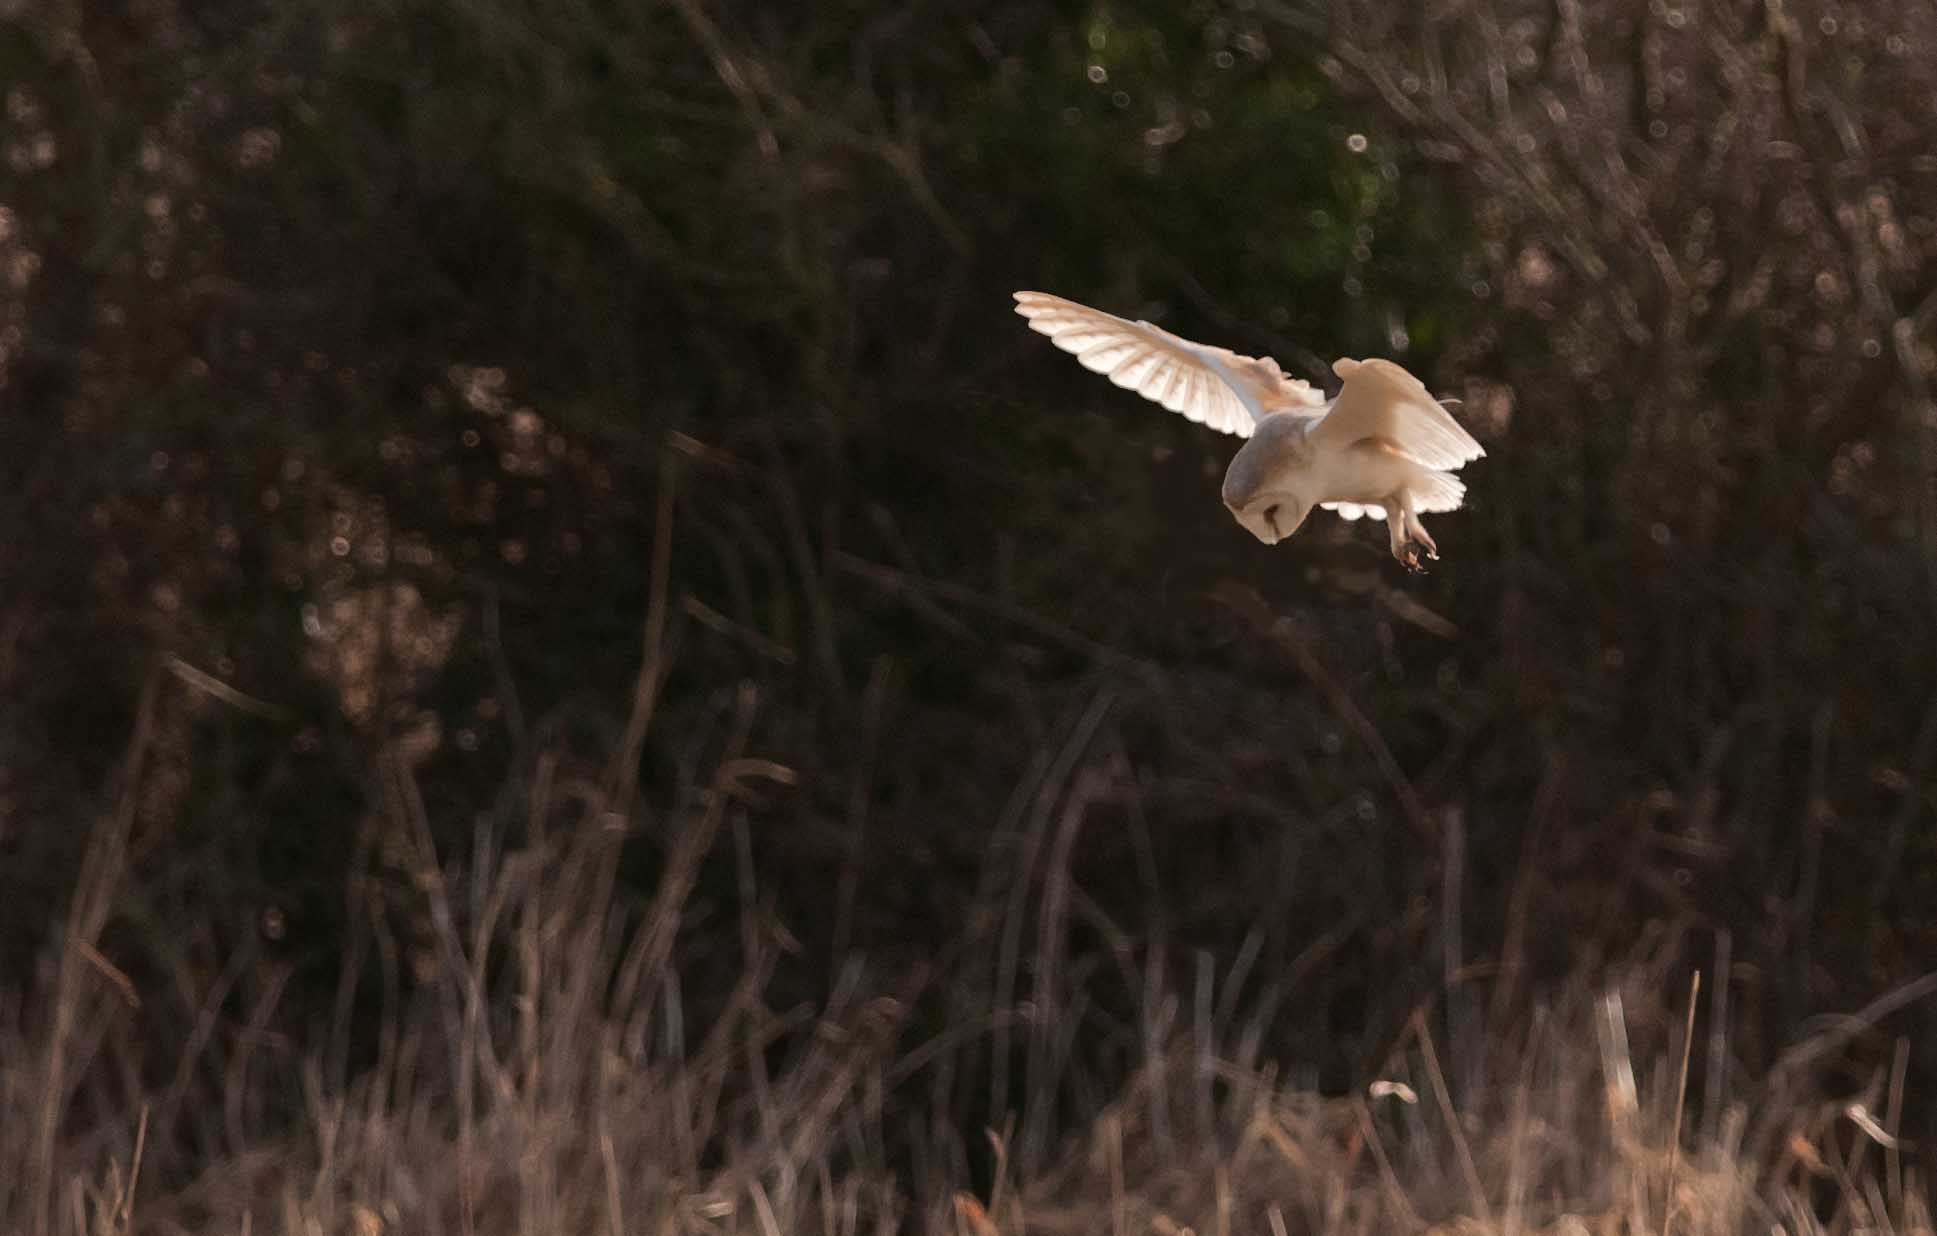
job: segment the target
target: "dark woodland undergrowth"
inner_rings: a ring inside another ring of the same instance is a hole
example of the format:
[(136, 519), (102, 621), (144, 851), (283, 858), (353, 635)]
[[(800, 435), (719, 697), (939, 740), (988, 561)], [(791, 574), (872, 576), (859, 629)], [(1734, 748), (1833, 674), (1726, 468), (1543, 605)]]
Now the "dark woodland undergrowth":
[[(1109, 1231), (1926, 1232), (1937, 1032), (1937, 299), (1937, 10), (1922, 0), (1479, 0), (1417, 7), (1365, 0), (431, 3), (0, 4), (0, 1233)], [(1083, 374), (1009, 311), (1015, 288), (1052, 290), (1328, 378), (1330, 356), (1395, 355), (1448, 397), (1485, 447), (1432, 575), (1401, 575), (1370, 530), (1324, 518), (1271, 551), (1250, 542), (1214, 500), (1232, 446)]]

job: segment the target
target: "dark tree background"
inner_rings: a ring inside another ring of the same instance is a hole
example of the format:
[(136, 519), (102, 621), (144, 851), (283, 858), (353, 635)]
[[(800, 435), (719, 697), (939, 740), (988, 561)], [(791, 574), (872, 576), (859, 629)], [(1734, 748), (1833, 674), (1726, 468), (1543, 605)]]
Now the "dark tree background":
[[(769, 0), (15, 4), (0, 7), (0, 1012), (20, 1045), (87, 1025), (95, 1043), (11, 1162), (46, 1191), (65, 1133), (149, 1094), (150, 1182), (177, 1182), (299, 1114), (257, 1099), (221, 1115), (212, 1045), (274, 1040), (272, 1074), (321, 1052), (337, 1085), (384, 1054), (411, 989), (482, 1016), (436, 974), (522, 887), (516, 864), (604, 841), (603, 931), (679, 916), (661, 948), (695, 1028), (736, 1008), (752, 973), (772, 1011), (895, 997), (901, 1043), (949, 1042), (894, 1076), (951, 1116), (911, 1170), (991, 1172), (980, 1130), (1017, 1111), (1009, 1162), (1042, 1166), (1170, 1034), (1215, 1022), (1220, 1050), (1335, 1094), (1379, 1076), (1423, 1009), (1460, 1095), (1488, 1090), (1487, 1053), (1571, 986), (1650, 966), (1667, 1024), (1704, 970), (1693, 1120), (1714, 1124), (1813, 1032), (1937, 966), (1937, 10), (1910, 0), (1483, 0), (1418, 8), (1369, 0), (805, 5)], [(1234, 445), (1085, 375), (1009, 312), (1014, 288), (1045, 289), (1259, 355), (1325, 383), (1331, 356), (1392, 355), (1450, 397), (1489, 454), (1468, 470), (1469, 508), (1434, 524), (1445, 561), (1413, 578), (1386, 557), (1382, 531), (1323, 517), (1273, 551), (1250, 541), (1214, 499)], [(1808, 1061), (1828, 1094), (1858, 1093), (1909, 1042), (1911, 1082), (1937, 1068), (1930, 1006), (1904, 999)], [(699, 833), (680, 823), (702, 801), (728, 805)]]

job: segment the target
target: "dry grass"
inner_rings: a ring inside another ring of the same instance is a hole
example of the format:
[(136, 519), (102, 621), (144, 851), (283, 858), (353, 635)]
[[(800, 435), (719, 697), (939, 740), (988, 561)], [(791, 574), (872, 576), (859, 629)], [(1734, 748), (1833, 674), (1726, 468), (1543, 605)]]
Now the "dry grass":
[[(57, 949), (30, 1004), (6, 1010), (0, 1048), (0, 1229), (8, 1233), (758, 1233), (1333, 1233), (1431, 1229), (1477, 1233), (1931, 1232), (1923, 1175), (1893, 1136), (1904, 1098), (1903, 1064), (1856, 1096), (1818, 1094), (1811, 1069), (1853, 1032), (1927, 991), (1917, 983), (1792, 1051), (1751, 1104), (1690, 1106), (1687, 1075), (1696, 1049), (1727, 1069), (1721, 1018), (1698, 1046), (1694, 991), (1671, 992), (1669, 947), (1632, 959), (1614, 983), (1578, 983), (1551, 1004), (1496, 1018), (1482, 1040), (1454, 1058), (1422, 1009), (1378, 1076), (1332, 1098), (1284, 1082), (1262, 1055), (1259, 1023), (1203, 960), (1192, 991), (1144, 990), (1137, 1061), (1106, 1095), (1073, 1064), (1103, 972), (1067, 956), (1070, 888), (1054, 881), (1036, 907), (992, 891), (989, 913), (1007, 916), (992, 974), (968, 952), (899, 989), (882, 987), (859, 957), (814, 1007), (773, 1008), (767, 983), (789, 940), (754, 888), (747, 804), (789, 771), (746, 754), (759, 699), (746, 687), (733, 700), (709, 768), (655, 811), (625, 777), (581, 778), (544, 756), (518, 784), (519, 828), (482, 828), (463, 860), (442, 854), (406, 761), (385, 762), (383, 828), (408, 843), (405, 890), (351, 889), (366, 906), (403, 895), (430, 926), (422, 948), (404, 947), (376, 913), (347, 942), (335, 1024), (306, 1037), (277, 1027), (273, 990), (230, 1021), (217, 997), (171, 1080), (156, 1082), (141, 1066), (142, 992), (100, 947), (126, 880), (130, 810), (103, 818)], [(702, 861), (728, 850), (741, 880), (736, 951), (687, 929)], [(950, 1096), (992, 1067), (1020, 1108), (980, 1146)], [(640, 904), (621, 892), (620, 843), (644, 831), (663, 855), (658, 887)], [(124, 803), (138, 794), (155, 687), (125, 772)], [(1052, 851), (1068, 833), (1047, 816), (1030, 827)], [(649, 655), (635, 707), (650, 714), (656, 671)], [(730, 955), (738, 976), (710, 972)]]

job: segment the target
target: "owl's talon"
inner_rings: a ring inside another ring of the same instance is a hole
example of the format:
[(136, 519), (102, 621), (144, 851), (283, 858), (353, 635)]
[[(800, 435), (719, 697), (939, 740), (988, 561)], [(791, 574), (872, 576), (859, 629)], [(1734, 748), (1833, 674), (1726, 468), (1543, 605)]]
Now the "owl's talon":
[(1437, 561), (1438, 556), (1436, 543), (1419, 522), (1416, 517), (1408, 516), (1407, 521), (1408, 541), (1423, 550), (1427, 557)]

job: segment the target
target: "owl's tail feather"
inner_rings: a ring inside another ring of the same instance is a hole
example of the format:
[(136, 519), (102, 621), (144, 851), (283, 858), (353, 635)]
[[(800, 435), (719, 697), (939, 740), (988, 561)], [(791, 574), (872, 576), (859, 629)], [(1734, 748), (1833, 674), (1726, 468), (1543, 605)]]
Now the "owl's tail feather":
[(1461, 481), (1449, 473), (1429, 470), (1424, 471), (1419, 484), (1414, 488), (1413, 495), (1415, 510), (1422, 513), (1449, 512), (1461, 508), (1466, 488)]

